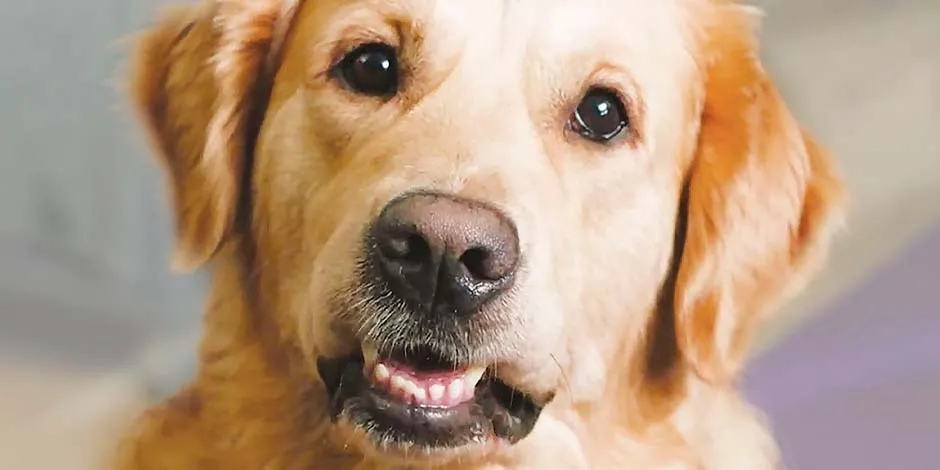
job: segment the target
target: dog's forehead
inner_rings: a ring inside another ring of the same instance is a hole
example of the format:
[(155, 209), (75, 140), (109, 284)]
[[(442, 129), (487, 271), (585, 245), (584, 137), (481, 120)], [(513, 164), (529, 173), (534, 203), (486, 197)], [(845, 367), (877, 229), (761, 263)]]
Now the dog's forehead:
[[(440, 24), (459, 28), (462, 32), (507, 40), (530, 37), (540, 38), (561, 33), (593, 33), (605, 35), (615, 33), (628, 35), (633, 31), (639, 34), (655, 32), (679, 20), (678, 2), (674, 0), (476, 0), (472, 2), (456, 0), (395, 0), (403, 10), (419, 17), (423, 16)], [(365, 0), (370, 4), (376, 5), (376, 0)]]
[(467, 54), (476, 51), (508, 57), (516, 56), (527, 61), (539, 58), (549, 60), (580, 54), (629, 56), (638, 61), (648, 56), (686, 49), (689, 30), (689, 6), (694, 0), (387, 0), (330, 0), (305, 3), (308, 9), (318, 9), (332, 3), (339, 21), (391, 21), (418, 30), (421, 36), (448, 37), (448, 42), (462, 42)]

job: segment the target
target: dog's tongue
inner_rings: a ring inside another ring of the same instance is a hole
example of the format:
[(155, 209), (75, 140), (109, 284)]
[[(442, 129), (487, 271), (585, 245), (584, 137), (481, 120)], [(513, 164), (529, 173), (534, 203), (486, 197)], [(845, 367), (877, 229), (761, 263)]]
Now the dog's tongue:
[(425, 371), (396, 361), (378, 361), (374, 363), (367, 363), (365, 373), (374, 386), (385, 391), (393, 397), (416, 405), (449, 408), (471, 400), (474, 395), (474, 391), (484, 372), (484, 368), (473, 368), (454, 370)]

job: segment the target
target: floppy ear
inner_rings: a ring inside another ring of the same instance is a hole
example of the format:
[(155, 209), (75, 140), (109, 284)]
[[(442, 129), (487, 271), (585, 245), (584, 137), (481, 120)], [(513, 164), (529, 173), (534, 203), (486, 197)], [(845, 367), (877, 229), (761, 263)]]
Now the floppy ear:
[(685, 229), (677, 275), (674, 304), (677, 343), (684, 360), (699, 377), (714, 384), (734, 379), (745, 359), (749, 339), (763, 313), (794, 291), (821, 261), (835, 222), (841, 221), (842, 185), (827, 154), (798, 125), (758, 61), (750, 11), (731, 5), (724, 5), (715, 28), (710, 29), (702, 67), (706, 76), (705, 97), (697, 148), (687, 184), (679, 227)]
[(249, 120), (257, 105), (256, 83), (269, 58), (273, 37), (278, 34), (282, 18), (293, 0), (207, 0), (197, 5), (179, 8), (164, 17), (140, 38), (134, 56), (132, 75), (132, 99), (147, 128), (168, 180), (176, 222), (176, 246), (172, 263), (179, 269), (195, 269), (210, 259), (231, 230), (237, 212), (244, 168)]

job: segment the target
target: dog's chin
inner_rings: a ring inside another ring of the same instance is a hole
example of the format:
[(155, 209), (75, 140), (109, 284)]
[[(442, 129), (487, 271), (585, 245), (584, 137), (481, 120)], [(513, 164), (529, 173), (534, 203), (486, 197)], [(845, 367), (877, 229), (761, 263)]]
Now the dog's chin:
[(384, 458), (437, 461), (459, 458), (463, 460), (498, 450), (519, 442), (532, 431), (546, 403), (538, 403), (524, 392), (514, 389), (498, 379), (490, 370), (482, 367), (458, 367), (452, 364), (448, 366), (421, 353), (379, 355), (367, 347), (365, 352), (342, 357), (318, 358), (318, 369), (330, 399), (332, 420), (352, 437), (358, 437), (366, 452), (382, 454)]

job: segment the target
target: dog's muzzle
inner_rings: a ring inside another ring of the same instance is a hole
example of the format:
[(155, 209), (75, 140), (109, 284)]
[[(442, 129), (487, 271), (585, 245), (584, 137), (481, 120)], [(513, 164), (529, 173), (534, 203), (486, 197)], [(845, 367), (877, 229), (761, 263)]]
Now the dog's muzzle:
[(507, 216), (488, 203), (440, 193), (412, 192), (392, 200), (367, 229), (360, 272), (360, 300), (352, 303), (363, 311), (354, 313), (363, 334), (361, 353), (339, 358), (321, 358), (317, 366), (332, 401), (333, 417), (364, 431), (381, 450), (395, 445), (406, 450), (418, 447), (427, 451), (460, 447), (497, 439), (515, 443), (530, 433), (547, 399), (539, 401), (501, 380), (496, 365), (501, 358), (494, 352), (512, 320), (506, 313), (522, 260), (517, 228)]

